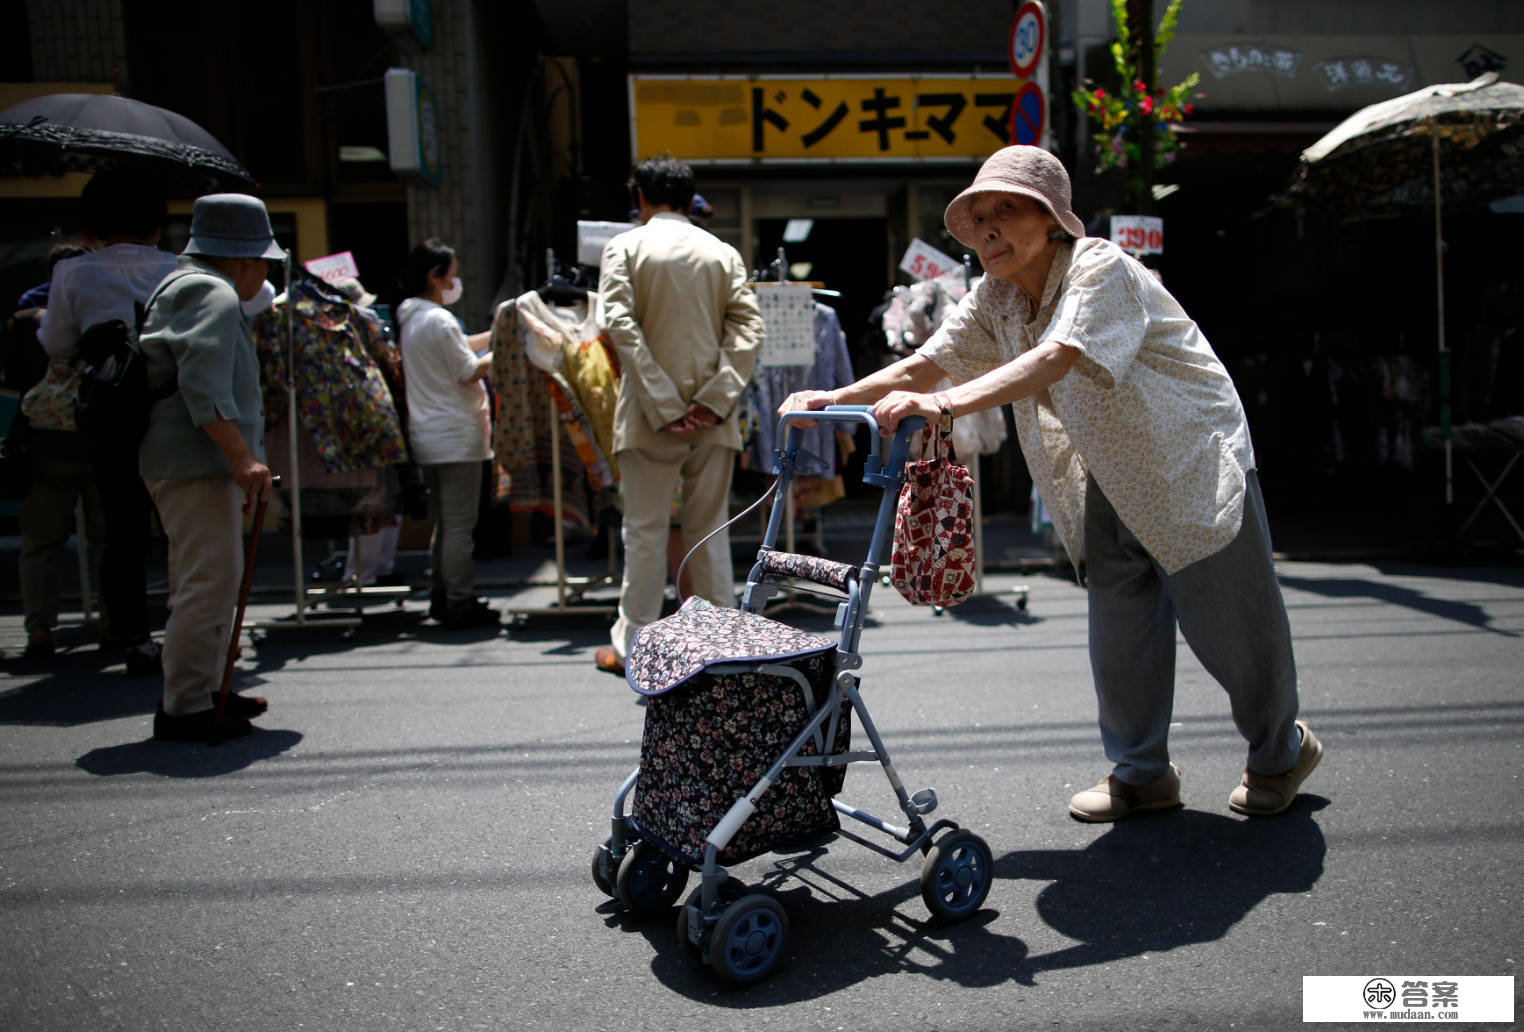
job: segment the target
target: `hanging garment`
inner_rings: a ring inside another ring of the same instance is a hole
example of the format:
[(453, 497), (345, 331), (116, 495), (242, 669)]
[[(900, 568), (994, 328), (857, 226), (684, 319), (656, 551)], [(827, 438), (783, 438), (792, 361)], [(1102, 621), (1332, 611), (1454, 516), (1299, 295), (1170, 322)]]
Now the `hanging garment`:
[(891, 291), (888, 305), (881, 316), (886, 345), (897, 355), (909, 354), (925, 342), (956, 305), (946, 290), (934, 280), (926, 280), (907, 286), (896, 286)]
[[(582, 459), (560, 420), (553, 422), (545, 400), (550, 391), (550, 380), (542, 369), (530, 362), (517, 299), (503, 302), (495, 313), (490, 336), (491, 361), (489, 379), (495, 401), (493, 445), (496, 480), (494, 499), (514, 511), (556, 517), (575, 527), (592, 526), (588, 470)], [(553, 433), (561, 433), (560, 465), (562, 480), (562, 495), (558, 502), (554, 494), (551, 467)]]
[[(297, 281), (283, 299), (253, 318), (253, 332), (261, 367), (268, 432), (284, 424), (288, 411), (286, 392), (288, 382), (295, 382), (298, 418), (304, 431), (310, 434), (323, 468), (332, 473), (379, 469), (407, 460), (406, 440), (390, 387), (378, 356), (386, 358), (385, 340), (378, 340), (379, 322), (345, 301), (332, 299), (313, 281)], [(294, 305), (294, 371), (287, 370), (287, 305)]]
[[(775, 450), (782, 442), (777, 439), (777, 407), (792, 393), (806, 389), (831, 390), (848, 385), (855, 380), (845, 337), (836, 310), (817, 302), (814, 316), (815, 362), (808, 366), (765, 366), (759, 361), (748, 391), (757, 414), (755, 433), (750, 446), (749, 461), (750, 467), (765, 473), (773, 468)], [(836, 476), (836, 442), (829, 424), (819, 423), (803, 433), (801, 452), (819, 459), (801, 467), (801, 473), (830, 480)]]
[(588, 294), (583, 304), (567, 307), (549, 305), (536, 290), (520, 296), (517, 306), (526, 352), (531, 362), (544, 371), (549, 379), (551, 393), (571, 441), (587, 469), (590, 485), (595, 490), (615, 490), (618, 472), (613, 452), (613, 421), (617, 390), (617, 368), (612, 345), (602, 327), (598, 294)]

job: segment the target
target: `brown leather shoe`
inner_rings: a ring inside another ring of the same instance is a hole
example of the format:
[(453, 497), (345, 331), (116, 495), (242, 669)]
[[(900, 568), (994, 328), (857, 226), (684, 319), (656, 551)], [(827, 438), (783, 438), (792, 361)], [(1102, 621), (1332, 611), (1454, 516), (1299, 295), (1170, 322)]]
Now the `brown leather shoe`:
[(1233, 811), (1250, 816), (1266, 816), (1280, 813), (1290, 807), (1301, 784), (1319, 764), (1323, 753), (1323, 747), (1306, 722), (1297, 720), (1296, 725), (1302, 732), (1302, 739), (1296, 763), (1290, 770), (1274, 776), (1254, 774), (1246, 769), (1239, 786), (1230, 794), (1229, 805)]
[(595, 653), (595, 664), (599, 670), (619, 676), (625, 676), (625, 667), (612, 646), (600, 646)]
[(1118, 820), (1137, 810), (1158, 810), (1175, 808), (1180, 802), (1180, 770), (1172, 762), (1165, 772), (1143, 786), (1133, 786), (1110, 774), (1094, 787), (1076, 794), (1070, 799), (1069, 810), (1072, 817), (1085, 822), (1106, 822)]

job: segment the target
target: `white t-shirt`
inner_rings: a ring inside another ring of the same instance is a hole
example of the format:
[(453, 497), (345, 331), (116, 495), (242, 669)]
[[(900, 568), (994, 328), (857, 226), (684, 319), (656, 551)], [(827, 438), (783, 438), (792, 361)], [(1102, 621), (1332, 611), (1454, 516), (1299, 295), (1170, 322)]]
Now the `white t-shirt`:
[(453, 314), (425, 298), (413, 297), (402, 301), (397, 310), (409, 423), (409, 440), (413, 461), (423, 464), (475, 461), (491, 458), (489, 401), (485, 383), (474, 378), (478, 360)]
[(59, 262), (53, 269), (47, 307), (40, 330), (41, 343), (50, 358), (64, 360), (73, 358), (76, 343), (85, 330), (98, 323), (118, 319), (135, 328), (136, 318), (134, 303), (146, 304), (159, 283), (177, 268), (177, 256), (150, 245), (119, 243)]
[(1247, 473), (1255, 464), (1245, 413), (1229, 374), (1193, 321), (1148, 270), (1110, 241), (1088, 237), (1058, 248), (1037, 310), (1017, 284), (986, 276), (918, 352), (962, 384), (1049, 340), (1077, 348), (1083, 356), (1043, 397), (1027, 397), (1012, 404), (1018, 436), (1034, 483), (1075, 563), (1083, 557), (1085, 481), (1092, 475), (1122, 520), (1168, 574), (1219, 551), (1234, 539), (1242, 522)]

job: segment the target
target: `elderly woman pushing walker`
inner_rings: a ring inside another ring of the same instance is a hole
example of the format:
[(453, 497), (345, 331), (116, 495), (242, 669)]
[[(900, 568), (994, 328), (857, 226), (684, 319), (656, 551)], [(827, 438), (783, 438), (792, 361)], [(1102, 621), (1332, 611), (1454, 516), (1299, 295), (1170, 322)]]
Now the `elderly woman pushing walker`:
[[(1023, 456), (1071, 557), (1087, 571), (1090, 651), (1103, 749), (1114, 769), (1103, 781), (1070, 799), (1070, 813), (1080, 821), (1114, 821), (1134, 811), (1172, 809), (1180, 802), (1180, 771), (1170, 760), (1167, 738), (1173, 702), (1176, 628), (1229, 697), (1235, 724), (1248, 743), (1247, 767), (1228, 804), (1239, 814), (1268, 815), (1286, 810), (1322, 755), (1322, 746), (1298, 713), (1297, 681), (1289, 625), (1273, 564), (1266, 519), (1245, 413), (1231, 379), (1198, 327), (1151, 273), (1110, 241), (1088, 237), (1072, 210), (1069, 177), (1058, 160), (1042, 148), (1012, 145), (992, 155), (944, 214), (948, 231), (978, 254), (987, 274), (917, 353), (839, 390), (799, 392), (784, 401), (783, 412), (869, 403), (880, 426), (892, 430), (905, 416), (961, 415), (1011, 403)], [(956, 386), (936, 395), (925, 393), (946, 376)]]

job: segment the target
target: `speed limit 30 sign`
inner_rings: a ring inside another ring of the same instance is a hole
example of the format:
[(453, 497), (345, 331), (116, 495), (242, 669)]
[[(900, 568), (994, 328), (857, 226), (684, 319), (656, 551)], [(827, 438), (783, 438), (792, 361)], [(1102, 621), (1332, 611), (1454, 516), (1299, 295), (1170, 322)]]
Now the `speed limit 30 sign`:
[(1046, 16), (1042, 4), (1033, 0), (1025, 0), (1018, 9), (1012, 23), (1009, 44), (1009, 54), (1012, 71), (1017, 79), (1029, 79), (1037, 67), (1044, 49), (1046, 29)]

